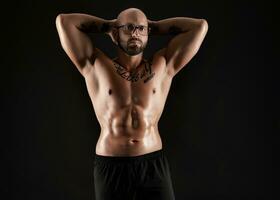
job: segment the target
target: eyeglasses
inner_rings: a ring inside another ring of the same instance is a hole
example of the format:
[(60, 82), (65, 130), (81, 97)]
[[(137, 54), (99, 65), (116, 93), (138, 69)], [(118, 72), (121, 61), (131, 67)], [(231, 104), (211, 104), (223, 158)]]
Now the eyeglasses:
[(140, 35), (147, 36), (150, 30), (150, 28), (146, 26), (142, 25), (127, 24), (125, 25), (118, 26), (115, 28), (122, 28), (123, 32), (126, 34), (130, 34), (134, 32), (136, 28), (137, 30), (138, 28), (138, 32)]

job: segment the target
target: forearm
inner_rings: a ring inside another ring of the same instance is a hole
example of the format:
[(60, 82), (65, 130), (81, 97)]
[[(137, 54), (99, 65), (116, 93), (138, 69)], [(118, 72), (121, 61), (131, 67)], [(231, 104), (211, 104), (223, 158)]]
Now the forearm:
[(59, 16), (60, 22), (64, 25), (73, 25), (79, 29), (81, 31), (85, 33), (107, 33), (109, 30), (113, 20), (108, 20), (91, 15), (79, 13), (71, 13), (69, 14), (60, 14)]
[(148, 20), (149, 28), (150, 26), (151, 30), (150, 34), (153, 35), (166, 35), (164, 34), (176, 35), (180, 33), (187, 32), (198, 27), (205, 21), (204, 19), (200, 19), (183, 17), (175, 17), (173, 18), (169, 18), (157, 21)]

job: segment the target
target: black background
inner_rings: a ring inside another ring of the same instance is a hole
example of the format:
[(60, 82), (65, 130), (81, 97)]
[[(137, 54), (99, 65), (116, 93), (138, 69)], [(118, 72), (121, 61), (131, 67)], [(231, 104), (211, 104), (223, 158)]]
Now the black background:
[[(152, 1), (110, 1), (67, 0), (63, 1), (31, 1), (13, 2), (9, 9), (2, 11), (8, 13), (2, 19), (2, 52), (1, 87), (3, 92), (2, 139), (2, 194), (13, 200), (17, 199), (40, 200), (51, 199), (63, 200), (94, 199), (93, 176), (93, 157), (100, 129), (89, 98), (84, 80), (61, 47), (55, 25), (55, 19), (58, 14), (75, 12), (91, 14), (107, 19), (114, 19), (120, 11), (129, 7), (136, 7), (142, 9), (150, 20), (158, 20), (171, 17), (181, 16), (207, 19), (209, 27), (208, 32), (198, 52), (188, 65), (174, 78), (166, 104), (159, 125), (159, 129), (170, 165), (176, 199), (231, 199), (268, 197), (270, 193), (265, 192), (265, 188), (270, 182), (270, 158), (265, 153), (265, 135), (268, 131), (266, 126), (270, 115), (265, 106), (265, 84), (272, 81), (267, 74), (273, 64), (272, 59), (265, 59), (272, 55), (274, 27), (272, 20), (272, 13), (268, 9), (267, 2), (253, 3), (246, 1), (193, 1), (173, 0), (168, 2)], [(109, 36), (97, 35), (94, 38), (95, 45), (112, 57), (116, 54)], [(160, 48), (166, 45), (170, 38), (163, 36), (150, 38), (145, 55), (151, 55)]]

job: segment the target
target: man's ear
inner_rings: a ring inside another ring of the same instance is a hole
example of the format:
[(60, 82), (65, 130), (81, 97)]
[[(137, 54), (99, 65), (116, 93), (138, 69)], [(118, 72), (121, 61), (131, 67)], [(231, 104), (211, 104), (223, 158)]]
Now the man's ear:
[(112, 41), (117, 45), (118, 38), (119, 36), (118, 29), (114, 27), (112, 30)]

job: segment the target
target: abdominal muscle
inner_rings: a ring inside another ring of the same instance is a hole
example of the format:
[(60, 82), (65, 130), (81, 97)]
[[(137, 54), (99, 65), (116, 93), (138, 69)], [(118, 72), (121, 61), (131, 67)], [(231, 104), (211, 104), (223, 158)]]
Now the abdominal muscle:
[(108, 113), (103, 115), (103, 119), (101, 123), (101, 131), (96, 147), (96, 154), (106, 156), (134, 156), (141, 155), (162, 149), (162, 143), (158, 129), (157, 121), (152, 124), (154, 116), (152, 115), (145, 115), (141, 109), (136, 107), (128, 107), (121, 110), (115, 114)]

